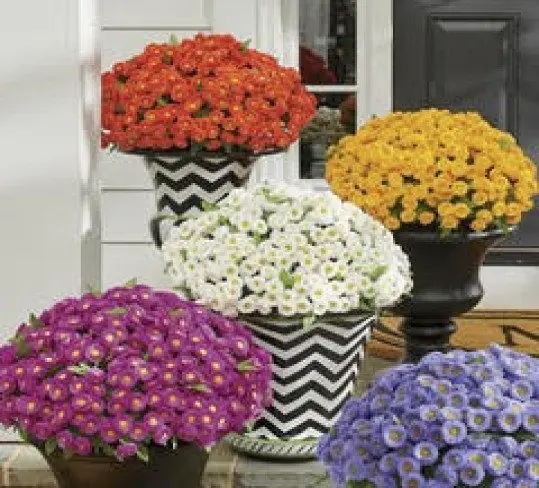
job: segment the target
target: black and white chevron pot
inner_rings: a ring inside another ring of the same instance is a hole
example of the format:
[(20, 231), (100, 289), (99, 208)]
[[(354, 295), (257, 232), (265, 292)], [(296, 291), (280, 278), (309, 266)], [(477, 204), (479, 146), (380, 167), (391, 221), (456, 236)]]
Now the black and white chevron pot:
[(240, 154), (198, 153), (194, 156), (188, 152), (165, 153), (151, 152), (140, 153), (144, 155), (145, 161), (152, 178), (156, 192), (156, 203), (159, 214), (150, 221), (150, 230), (155, 244), (159, 249), (162, 245), (161, 228), (162, 221), (168, 216), (177, 217), (186, 217), (195, 215), (201, 211), (204, 202), (211, 204), (216, 203), (230, 193), (232, 189), (243, 186), (247, 183), (253, 164), (258, 157), (254, 155)]
[(215, 203), (227, 195), (232, 189), (243, 186), (247, 181), (256, 157), (251, 155), (244, 155), (236, 154), (232, 155), (220, 154), (213, 155), (209, 153), (192, 155), (188, 153), (177, 155), (167, 155), (156, 153), (145, 155), (145, 160), (155, 186), (156, 192), (157, 207), (159, 211), (168, 211), (173, 214), (188, 216), (198, 213), (202, 207), (202, 202)]
[(374, 316), (336, 316), (306, 327), (298, 321), (282, 319), (277, 320), (263, 317), (250, 318), (245, 323), (255, 336), (255, 341), (273, 355), (273, 405), (267, 409), (248, 434), (232, 436), (228, 441), (237, 449), (250, 454), (271, 457), (310, 458), (316, 454), (317, 439), (331, 428), (337, 419), (344, 404), (352, 394), (364, 355), (366, 343), (369, 339)]

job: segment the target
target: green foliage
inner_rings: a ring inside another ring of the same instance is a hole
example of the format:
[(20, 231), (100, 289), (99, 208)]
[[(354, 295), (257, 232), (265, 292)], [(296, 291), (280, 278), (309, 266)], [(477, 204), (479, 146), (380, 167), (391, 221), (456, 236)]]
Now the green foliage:
[(292, 289), (294, 286), (295, 282), (294, 275), (291, 273), (285, 270), (281, 270), (279, 274), (279, 278), (280, 280), (283, 284), (285, 289)]
[(146, 463), (148, 463), (149, 459), (149, 453), (148, 448), (146, 445), (140, 444), (138, 447), (137, 453), (136, 454), (138, 458), (142, 461)]
[(138, 278), (134, 277), (133, 278), (127, 281), (124, 285), (125, 288), (132, 288), (137, 285), (137, 279)]
[(54, 437), (47, 439), (47, 440), (44, 445), (44, 450), (47, 455), (51, 455), (56, 449), (57, 447), (57, 443), (56, 439)]
[(34, 329), (43, 327), (44, 325), (42, 321), (38, 319), (34, 313), (30, 313), (28, 321), (28, 325), (32, 328), (34, 328)]
[(387, 271), (388, 267), (387, 265), (380, 265), (373, 270), (370, 275), (371, 279), (374, 281), (378, 280), (383, 274)]
[(171, 34), (169, 37), (169, 44), (175, 45), (179, 43), (178, 37), (174, 34)]
[(116, 307), (107, 311), (108, 314), (113, 315), (124, 315), (127, 311), (127, 309), (123, 307)]

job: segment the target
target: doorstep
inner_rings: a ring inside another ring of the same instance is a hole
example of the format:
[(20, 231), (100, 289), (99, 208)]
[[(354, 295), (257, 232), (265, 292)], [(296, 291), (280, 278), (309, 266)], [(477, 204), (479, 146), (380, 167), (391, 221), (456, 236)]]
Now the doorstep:
[[(233, 451), (227, 445), (220, 443), (213, 448), (204, 474), (202, 488), (330, 488), (329, 482), (323, 479), (325, 472), (322, 466), (315, 461), (285, 462), (267, 461), (243, 456)], [(13, 488), (57, 488), (54, 478), (46, 462), (37, 450), (32, 446), (19, 442), (0, 442), (0, 487)], [(364, 362), (357, 386), (358, 393), (366, 389), (373, 375), (378, 371), (394, 364), (379, 358), (368, 357)]]

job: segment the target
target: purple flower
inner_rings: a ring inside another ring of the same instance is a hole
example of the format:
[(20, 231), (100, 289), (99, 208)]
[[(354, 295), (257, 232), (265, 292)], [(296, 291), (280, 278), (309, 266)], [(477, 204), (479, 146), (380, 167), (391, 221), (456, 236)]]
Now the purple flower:
[(509, 458), (513, 457), (517, 454), (519, 447), (518, 443), (513, 437), (504, 436), (498, 440), (498, 446), (503, 455)]
[(476, 408), (478, 409), (471, 408), (466, 409), (466, 421), (468, 428), (474, 431), (482, 432), (487, 430), (490, 428), (492, 421), (492, 416), (490, 412), (484, 409)]
[(521, 478), (516, 481), (514, 485), (517, 488), (535, 488), (537, 487), (537, 483), (535, 480), (527, 478)]
[(56, 440), (59, 447), (64, 450), (69, 450), (73, 448), (74, 444), (75, 438), (72, 432), (68, 430), (62, 430), (56, 434)]
[(439, 412), (440, 410), (437, 405), (431, 404), (429, 405), (421, 405), (419, 408), (419, 415), (421, 419), (426, 422), (435, 422), (438, 418)]
[(508, 466), (508, 459), (498, 452), (494, 452), (487, 455), (486, 468), (487, 472), (493, 475), (498, 477), (503, 475), (507, 472)]
[(539, 459), (535, 458), (531, 459), (527, 459), (524, 463), (524, 472), (526, 477), (536, 482), (539, 481)]
[(441, 429), (443, 438), (446, 443), (450, 445), (460, 444), (466, 437), (467, 433), (467, 429), (465, 424), (459, 420), (449, 420), (444, 422)]
[(173, 433), (172, 429), (168, 426), (164, 424), (160, 424), (162, 425), (157, 426), (153, 434), (153, 439), (155, 443), (161, 445), (165, 446), (172, 437)]
[(119, 444), (117, 448), (116, 449), (116, 454), (118, 458), (122, 459), (133, 456), (137, 453), (138, 449), (137, 445), (135, 443), (129, 442), (125, 442), (120, 444)]
[(444, 454), (443, 460), (443, 464), (455, 470), (462, 468), (466, 464), (467, 460), (466, 455), (464, 451), (460, 449), (455, 448), (450, 450)]
[(496, 418), (497, 423), (500, 429), (505, 432), (509, 433), (516, 432), (520, 428), (522, 421), (522, 415), (518, 412), (512, 410), (508, 408), (506, 408), (497, 413)]
[(523, 412), (522, 419), (522, 424), (525, 429), (535, 434), (539, 434), (539, 405), (534, 407), (530, 407)]
[(492, 481), (491, 488), (513, 488), (513, 484), (510, 478), (504, 477), (498, 477)]
[(397, 468), (397, 456), (393, 453), (387, 453), (382, 456), (379, 462), (379, 469), (384, 473), (390, 474), (396, 472)]
[(401, 447), (406, 441), (406, 431), (404, 427), (400, 425), (390, 425), (383, 428), (383, 439), (385, 443), (388, 447), (395, 448)]
[(423, 441), (418, 443), (414, 446), (413, 453), (414, 457), (423, 465), (431, 465), (435, 463), (438, 458), (439, 451), (437, 447), (432, 443)]
[(129, 434), (129, 436), (132, 440), (136, 442), (140, 442), (144, 440), (149, 435), (147, 426), (146, 425), (140, 422), (135, 422)]
[(133, 426), (133, 419), (128, 415), (122, 414), (117, 416), (112, 419), (112, 425), (114, 429), (122, 435), (126, 435), (130, 433)]
[(412, 420), (407, 426), (406, 424), (407, 436), (411, 441), (416, 442), (421, 441), (424, 437), (426, 432), (426, 428), (424, 423), (420, 421), (416, 420)]
[(99, 435), (103, 441), (109, 444), (115, 443), (119, 440), (120, 436), (119, 432), (114, 428), (114, 426), (110, 420), (104, 420), (100, 423), (99, 430)]
[(507, 475), (510, 478), (514, 480), (521, 478), (525, 475), (524, 466), (523, 462), (518, 459), (511, 459), (508, 464), (508, 468)]
[(419, 473), (420, 469), (420, 465), (418, 461), (411, 457), (405, 457), (398, 460), (397, 469), (398, 473), (401, 478), (408, 476), (414, 473)]
[(401, 477), (401, 484), (402, 488), (420, 488), (424, 486), (425, 480), (420, 473), (415, 472)]
[(482, 466), (478, 464), (473, 463), (469, 463), (459, 471), (461, 481), (468, 486), (479, 486), (485, 477), (485, 472)]
[(452, 467), (446, 464), (442, 464), (437, 467), (435, 473), (435, 479), (447, 484), (448, 485), (453, 486), (457, 485), (458, 481), (458, 474), (456, 470)]
[(521, 443), (519, 447), (519, 452), (522, 457), (528, 459), (528, 458), (539, 457), (539, 442), (527, 440)]
[(92, 450), (92, 445), (89, 439), (82, 437), (78, 436), (74, 438), (73, 448), (74, 452), (80, 456), (87, 456), (91, 454)]

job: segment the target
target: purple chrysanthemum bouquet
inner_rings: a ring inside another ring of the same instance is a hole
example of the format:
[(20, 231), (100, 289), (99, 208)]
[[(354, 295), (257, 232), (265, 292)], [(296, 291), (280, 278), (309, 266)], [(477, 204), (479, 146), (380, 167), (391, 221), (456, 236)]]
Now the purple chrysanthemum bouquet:
[(456, 350), (446, 354), (432, 353), (415, 365), (400, 365), (377, 376), (372, 386), (362, 397), (349, 400), (333, 430), (322, 439), (319, 445), (319, 457), (337, 486), (351, 488), (447, 488), (451, 487), (532, 488), (539, 486), (539, 360), (493, 344), (486, 350), (471, 352)]
[(102, 294), (88, 293), (79, 298), (67, 298), (20, 326), (10, 345), (0, 347), (0, 424), (14, 428), (49, 455), (57, 449), (67, 454), (89, 455), (96, 454), (114, 455), (121, 459), (134, 455), (147, 460), (149, 444), (174, 447), (185, 441), (207, 447), (229, 432), (242, 430), (246, 423), (255, 419), (270, 402), (271, 360), (269, 354), (254, 344), (250, 333), (238, 323), (167, 292), (155, 291), (146, 286), (133, 284), (111, 289)]

